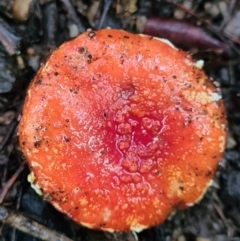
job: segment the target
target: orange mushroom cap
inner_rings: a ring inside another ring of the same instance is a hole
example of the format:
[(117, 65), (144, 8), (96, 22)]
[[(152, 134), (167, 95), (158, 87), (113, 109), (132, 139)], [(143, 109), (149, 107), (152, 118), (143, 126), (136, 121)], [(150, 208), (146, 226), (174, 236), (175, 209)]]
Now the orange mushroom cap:
[(35, 187), (54, 206), (84, 226), (111, 231), (141, 230), (162, 223), (174, 208), (183, 209), (197, 202), (204, 193), (215, 172), (225, 146), (226, 122), (221, 96), (200, 68), (201, 62), (194, 62), (189, 55), (177, 49), (167, 41), (146, 36), (133, 34), (120, 30), (107, 29), (94, 32), (89, 31), (66, 43), (54, 51), (44, 66), (39, 71), (29, 87), (19, 126), (19, 138), (21, 147), (32, 172), (29, 178)]

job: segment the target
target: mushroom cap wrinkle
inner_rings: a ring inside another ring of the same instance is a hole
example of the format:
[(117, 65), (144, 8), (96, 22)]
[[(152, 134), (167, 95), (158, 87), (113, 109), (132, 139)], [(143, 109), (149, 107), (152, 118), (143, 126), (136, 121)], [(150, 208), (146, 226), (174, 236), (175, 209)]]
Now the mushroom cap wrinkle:
[(88, 31), (65, 43), (52, 53), (50, 57), (37, 73), (28, 90), (19, 126), (19, 142), (31, 170), (30, 180), (37, 191), (56, 208), (84, 226), (110, 231), (125, 231), (132, 230), (139, 231), (163, 222), (175, 208), (183, 209), (197, 202), (204, 193), (214, 174), (225, 147), (226, 127), (226, 120), (221, 96), (211, 82), (200, 68), (203, 63), (193, 61), (190, 56), (163, 40), (142, 35), (138, 35), (119, 30), (106, 29), (97, 31)]

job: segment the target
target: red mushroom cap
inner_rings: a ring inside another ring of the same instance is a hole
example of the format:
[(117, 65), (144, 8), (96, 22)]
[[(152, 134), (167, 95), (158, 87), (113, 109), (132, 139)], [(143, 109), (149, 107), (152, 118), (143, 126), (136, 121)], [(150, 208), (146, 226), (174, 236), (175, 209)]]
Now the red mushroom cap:
[(166, 41), (146, 36), (132, 34), (124, 31), (107, 29), (94, 32), (90, 31), (83, 33), (75, 39), (64, 44), (51, 55), (45, 65), (41, 67), (29, 88), (24, 106), (19, 128), (20, 145), (32, 172), (30, 179), (48, 201), (52, 203), (57, 209), (65, 213), (77, 222), (88, 227), (113, 231), (141, 230), (163, 222), (173, 209), (187, 207), (198, 201), (205, 191), (214, 174), (225, 145), (226, 123), (223, 105), (221, 97), (199, 66), (200, 62), (195, 62), (184, 52), (177, 49)]

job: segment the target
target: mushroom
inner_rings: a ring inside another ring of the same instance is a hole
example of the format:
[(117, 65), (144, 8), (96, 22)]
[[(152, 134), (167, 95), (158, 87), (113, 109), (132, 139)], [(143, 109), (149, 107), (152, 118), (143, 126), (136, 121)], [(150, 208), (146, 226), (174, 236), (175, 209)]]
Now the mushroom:
[(28, 90), (19, 126), (19, 139), (21, 148), (31, 170), (29, 180), (38, 193), (60, 211), (66, 214), (78, 223), (91, 228), (111, 231), (139, 231), (161, 223), (176, 209), (185, 209), (201, 199), (213, 177), (220, 159), (224, 150), (226, 134), (226, 120), (221, 96), (202, 70), (202, 61), (195, 61), (186, 53), (176, 48), (168, 41), (143, 35), (137, 35), (120, 30), (107, 29), (96, 31), (88, 31), (59, 47), (39, 70)]

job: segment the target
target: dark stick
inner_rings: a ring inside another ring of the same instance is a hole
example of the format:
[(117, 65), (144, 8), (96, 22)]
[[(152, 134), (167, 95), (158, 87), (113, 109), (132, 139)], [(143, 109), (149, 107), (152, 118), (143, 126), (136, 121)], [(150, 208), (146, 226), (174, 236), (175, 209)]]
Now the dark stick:
[(105, 20), (107, 14), (112, 3), (112, 0), (104, 0), (104, 7), (101, 17), (100, 21), (97, 27), (97, 29), (101, 29)]
[(69, 17), (77, 26), (80, 33), (85, 31), (85, 28), (79, 19), (74, 8), (71, 3), (70, 0), (60, 0), (66, 8), (69, 15)]
[(13, 31), (10, 25), (7, 24), (4, 20), (0, 18), (0, 41), (5, 48), (9, 55), (13, 55), (19, 52), (20, 37), (16, 36)]
[(7, 182), (4, 186), (2, 190), (1, 189), (0, 198), (0, 203), (2, 203), (9, 189), (13, 184), (19, 175), (23, 170), (25, 165), (25, 163), (22, 163), (15, 173), (13, 175)]
[(57, 28), (57, 8), (56, 3), (55, 1), (51, 1), (53, 2), (46, 3), (44, 8), (43, 17), (44, 15), (43, 21), (44, 19), (43, 26), (45, 40), (45, 44), (48, 49), (51, 50), (55, 49), (56, 45), (55, 36), (56, 38)]
[(17, 126), (18, 123), (15, 121), (13, 121), (9, 126), (7, 133), (4, 137), (4, 139), (2, 141), (0, 145), (0, 152), (6, 144), (9, 139), (11, 135), (15, 130)]
[(46, 241), (74, 241), (72, 240), (67, 237), (49, 229), (46, 227), (34, 221), (33, 221), (22, 215), (13, 211), (11, 211), (2, 206), (0, 206), (0, 221), (5, 224), (9, 225), (19, 230), (32, 236), (40, 239)]
[[(3, 149), (10, 138), (13, 132), (16, 131), (16, 128), (18, 124), (18, 121), (17, 120), (13, 120), (11, 124), (10, 123), (9, 128), (6, 135), (5, 135), (3, 140), (2, 141), (0, 145), (0, 151), (2, 151), (2, 149)], [(20, 114), (22, 109), (22, 104), (19, 104), (21, 105), (17, 108), (16, 113), (17, 118)]]
[[(18, 191), (17, 201), (16, 208), (17, 212), (20, 208), (20, 204), (22, 196), (23, 187), (22, 185)], [(11, 241), (15, 241), (16, 239), (16, 230), (14, 227), (11, 235)]]

